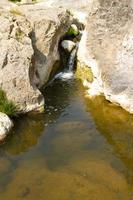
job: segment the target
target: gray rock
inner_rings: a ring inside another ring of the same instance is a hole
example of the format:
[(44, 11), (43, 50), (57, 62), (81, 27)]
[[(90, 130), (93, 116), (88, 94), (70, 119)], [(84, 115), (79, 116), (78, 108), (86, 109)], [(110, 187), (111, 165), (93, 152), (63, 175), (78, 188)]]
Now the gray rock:
[(10, 119), (6, 114), (0, 112), (0, 141), (4, 139), (10, 131), (12, 129), (13, 125), (13, 123)]
[(76, 45), (73, 41), (67, 40), (63, 40), (61, 43), (61, 45), (63, 48), (65, 50), (70, 53), (71, 53), (71, 52), (76, 46)]

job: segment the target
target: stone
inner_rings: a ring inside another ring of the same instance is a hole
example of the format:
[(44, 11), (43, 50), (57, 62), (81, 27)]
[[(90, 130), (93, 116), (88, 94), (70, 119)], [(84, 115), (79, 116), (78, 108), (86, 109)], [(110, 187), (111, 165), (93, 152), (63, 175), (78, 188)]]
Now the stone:
[(5, 114), (0, 112), (0, 141), (1, 141), (5, 138), (12, 128), (13, 127), (13, 123), (9, 117)]
[(1, 13), (0, 20), (1, 24), (0, 35), (0, 88), (5, 91), (8, 99), (13, 101), (17, 107), (19, 112), (26, 112), (37, 109), (43, 106), (44, 102), (43, 96), (37, 88), (32, 82), (32, 74), (31, 76), (33, 70), (32, 61), (34, 53), (31, 40), (29, 36), (32, 30), (32, 28), (29, 22), (22, 13), (21, 11), (17, 10), (17, 8), (14, 8), (9, 11), (4, 11), (1, 8)]
[(47, 9), (45, 7), (38, 5), (25, 5), (19, 6), (15, 5), (12, 7), (7, 6), (0, 7), (0, 21), (1, 25), (0, 34), (0, 88), (5, 91), (8, 99), (13, 101), (18, 108), (18, 112), (22, 113), (39, 110), (44, 106), (44, 98), (39, 89), (46, 84), (48, 80), (54, 64), (59, 59), (58, 44), (61, 38), (67, 31), (70, 26), (71, 22), (70, 16), (68, 14), (64, 9)]
[(6, 91), (8, 97), (20, 106), (20, 110), (24, 112), (35, 109), (44, 104), (44, 100), (43, 97), (38, 89), (45, 85), (47, 82), (52, 69), (53, 64), (59, 59), (58, 46), (60, 40), (64, 34), (68, 31), (71, 24), (75, 24), (74, 19), (83, 23), (86, 29), (82, 33), (82, 37), (80, 43), (77, 58), (81, 65), (85, 64), (85, 66), (91, 67), (93, 75), (93, 81), (92, 86), (88, 91), (91, 95), (102, 94), (110, 101), (119, 105), (131, 113), (133, 113), (133, 76), (130, 75), (133, 73), (133, 30), (133, 23), (132, 19), (133, 15), (133, 5), (132, 0), (115, 1), (105, 0), (104, 1), (98, 0), (77, 0), (76, 5), (74, 0), (69, 1), (61, 0), (49, 0), (33, 5), (16, 6), (14, 10), (8, 6), (8, 9), (2, 8), (2, 5), (7, 4), (7, 0), (2, 0), (2, 4), (0, 8), (1, 13), (0, 18), (1, 25), (0, 36), (0, 87)]
[(69, 53), (71, 53), (71, 52), (76, 46), (76, 45), (73, 41), (69, 40), (63, 40), (61, 43), (62, 48)]
[(65, 34), (68, 30), (70, 26), (72, 23), (72, 17), (67, 13), (66, 9), (62, 8), (47, 8), (46, 5), (41, 4), (37, 4), (35, 5), (23, 6), (22, 5), (21, 10), (32, 25), (33, 30), (31, 36), (32, 43), (34, 51), (34, 78), (32, 79), (35, 85), (39, 88), (40, 88), (46, 84), (49, 79), (50, 74), (53, 68), (53, 66), (60, 58), (58, 48), (59, 43), (61, 39)]
[(97, 0), (93, 0), (90, 5), (90, 9), (88, 12), (88, 16), (87, 20), (86, 27), (83, 33), (83, 36), (79, 45), (78, 59), (83, 63), (89, 67), (91, 67), (94, 78), (94, 83), (91, 88), (88, 92), (92, 94), (103, 94), (107, 100), (119, 105), (128, 111), (128, 112), (133, 113), (133, 76), (130, 74), (133, 74), (133, 19), (132, 21), (133, 14), (133, 10), (132, 6), (131, 1), (126, 0), (120, 1), (121, 0), (113, 1), (107, 0), (103, 1)]

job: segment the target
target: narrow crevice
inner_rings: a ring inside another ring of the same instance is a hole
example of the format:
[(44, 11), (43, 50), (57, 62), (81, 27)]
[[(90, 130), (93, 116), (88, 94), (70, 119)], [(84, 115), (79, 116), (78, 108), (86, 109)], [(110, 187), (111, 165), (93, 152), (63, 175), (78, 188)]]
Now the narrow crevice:
[[(59, 41), (58, 46), (59, 57), (60, 57), (59, 61), (56, 61), (53, 66), (47, 84), (46, 84), (40, 88), (40, 78), (38, 70), (35, 66), (36, 64), (36, 58), (40, 65), (41, 67), (41, 61), (43, 64), (46, 58), (44, 54), (40, 55), (41, 52), (39, 51), (38, 53), (38, 50), (36, 46), (36, 38), (34, 30), (32, 30), (29, 36), (31, 40), (34, 53), (31, 62), (31, 66), (29, 72), (29, 76), (31, 84), (34, 87), (32, 88), (38, 89), (42, 94), (44, 91), (45, 87), (47, 87), (55, 78), (58, 73), (68, 70), (69, 68), (70, 62), (72, 65), (72, 71), (75, 71), (76, 68), (77, 58), (78, 45), (81, 39), (82, 35), (82, 33), (85, 27), (84, 24), (81, 23), (75, 19), (74, 19), (72, 23), (68, 28), (66, 33), (61, 37)], [(64, 41), (70, 41), (74, 43), (75, 44), (74, 48), (70, 51), (67, 51), (63, 48), (62, 43)], [(76, 30), (72, 30), (72, 26), (75, 26), (77, 30), (77, 33), (73, 32)], [(71, 60), (71, 55), (72, 57), (72, 63)]]
[[(64, 78), (64, 75), (69, 75), (66, 73), (70, 73), (72, 74), (76, 70), (77, 60), (77, 56), (78, 48), (80, 41), (82, 37), (82, 33), (85, 27), (82, 23), (77, 22), (77, 20), (74, 20), (74, 23), (72, 23), (67, 32), (61, 37), (58, 45), (58, 49), (60, 57), (60, 58), (59, 62), (54, 64), (54, 69), (58, 69), (56, 70), (54, 70), (54, 74), (52, 70), (52, 72), (50, 76), (49, 80), (46, 86), (46, 87), (50, 85), (55, 79), (62, 78), (62, 75)], [(68, 42), (68, 49), (63, 46), (63, 42), (64, 43), (66, 43), (66, 47)], [(69, 50), (69, 44), (70, 42), (70, 46), (73, 45)], [(58, 63), (58, 67), (57, 66)]]

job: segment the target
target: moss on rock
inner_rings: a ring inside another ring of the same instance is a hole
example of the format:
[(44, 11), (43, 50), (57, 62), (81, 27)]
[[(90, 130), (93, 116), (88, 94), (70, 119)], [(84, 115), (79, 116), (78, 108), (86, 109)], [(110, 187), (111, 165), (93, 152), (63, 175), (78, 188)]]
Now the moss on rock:
[(17, 2), (21, 2), (21, 0), (8, 0), (15, 3)]
[(86, 80), (86, 81), (91, 83), (92, 81), (93, 83), (93, 74), (91, 68), (83, 64), (78, 61), (77, 63), (77, 67), (76, 74), (77, 78), (81, 79), (82, 81)]
[(14, 8), (10, 10), (10, 13), (15, 16), (24, 16), (24, 14), (19, 10), (15, 8)]
[(76, 25), (74, 24), (72, 24), (69, 29), (67, 33), (67, 36), (75, 36), (76, 37), (79, 33), (79, 31)]
[(18, 27), (16, 30), (15, 37), (16, 35), (16, 39), (18, 42), (22, 42), (25, 35), (25, 33)]

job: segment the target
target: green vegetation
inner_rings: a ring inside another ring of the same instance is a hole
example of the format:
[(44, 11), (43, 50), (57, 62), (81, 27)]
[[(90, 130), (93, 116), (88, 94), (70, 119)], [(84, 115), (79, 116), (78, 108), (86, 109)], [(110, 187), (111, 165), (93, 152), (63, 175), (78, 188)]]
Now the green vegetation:
[(93, 82), (93, 74), (91, 68), (89, 68), (89, 67), (85, 65), (80, 63), (81, 62), (77, 62), (77, 67), (76, 74), (77, 78), (82, 79), (80, 80), (85, 80), (89, 82)]
[(16, 2), (21, 2), (21, 0), (8, 0), (15, 3)]
[(15, 35), (18, 42), (22, 42), (25, 35), (25, 33), (18, 27), (16, 30), (16, 31)]
[(19, 10), (14, 8), (10, 10), (10, 13), (14, 15), (23, 16), (25, 15), (19, 11), (21, 10)]
[[(15, 3), (17, 2), (21, 2), (21, 0), (8, 0)], [(36, 0), (32, 0), (33, 3), (37, 1)]]
[(74, 27), (77, 27), (73, 25), (72, 24), (67, 33), (68, 36), (75, 36), (76, 37), (79, 33), (78, 29)]
[(1, 88), (0, 91), (0, 112), (2, 112), (8, 115), (9, 116), (17, 116), (17, 109), (13, 102), (8, 100), (5, 93)]

